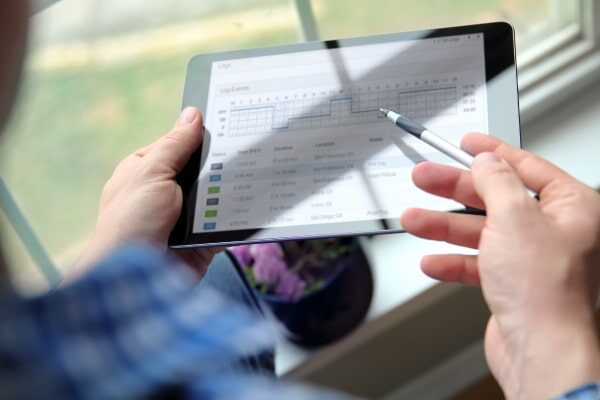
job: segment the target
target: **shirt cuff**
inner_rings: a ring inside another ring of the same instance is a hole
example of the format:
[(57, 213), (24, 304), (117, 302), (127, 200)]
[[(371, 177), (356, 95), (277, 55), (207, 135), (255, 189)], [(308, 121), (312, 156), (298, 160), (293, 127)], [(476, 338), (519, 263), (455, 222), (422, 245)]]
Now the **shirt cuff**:
[(582, 385), (560, 396), (555, 398), (555, 400), (600, 400), (600, 381), (595, 382)]

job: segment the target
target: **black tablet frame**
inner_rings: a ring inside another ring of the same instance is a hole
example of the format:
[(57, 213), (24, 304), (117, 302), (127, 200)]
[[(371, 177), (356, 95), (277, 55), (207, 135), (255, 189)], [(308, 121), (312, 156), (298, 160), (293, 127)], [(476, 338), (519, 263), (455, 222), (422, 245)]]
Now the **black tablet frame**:
[[(193, 57), (188, 61), (182, 107), (193, 106), (206, 110), (212, 63), (217, 61), (355, 46), (381, 43), (482, 33), (484, 40), (485, 70), (487, 84), (502, 75), (502, 82), (497, 87), (498, 95), (488, 95), (488, 117), (490, 129), (496, 136), (512, 145), (520, 147), (521, 143), (516, 64), (515, 60), (514, 31), (510, 24), (503, 22), (441, 28), (407, 32), (325, 41), (310, 42), (288, 45), (205, 54)], [(181, 213), (169, 239), (169, 246), (176, 248), (187, 247), (204, 247), (275, 241), (294, 240), (322, 237), (322, 235), (307, 235), (260, 238), (251, 238), (262, 229), (253, 229), (194, 233), (192, 217), (195, 209), (197, 185), (201, 163), (201, 147), (191, 157), (187, 165), (176, 178), (183, 191), (183, 204)], [(402, 229), (385, 229), (388, 225), (383, 219), (379, 222), (382, 229), (365, 231), (343, 231), (345, 223), (338, 223), (340, 227), (339, 234), (326, 236), (351, 236), (402, 232)], [(463, 209), (457, 212), (471, 212)]]

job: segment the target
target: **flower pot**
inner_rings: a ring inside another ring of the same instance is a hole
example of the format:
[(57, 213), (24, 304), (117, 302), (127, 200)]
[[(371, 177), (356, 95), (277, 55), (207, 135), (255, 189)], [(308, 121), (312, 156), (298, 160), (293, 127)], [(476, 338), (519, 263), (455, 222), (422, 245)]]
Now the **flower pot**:
[(298, 343), (311, 346), (320, 345), (332, 342), (344, 336), (361, 323), (369, 308), (373, 293), (373, 279), (372, 272), (364, 253), (357, 239), (353, 239), (351, 252), (342, 258), (331, 261), (336, 264), (331, 276), (327, 277), (321, 286), (313, 292), (304, 295), (295, 301), (289, 301), (275, 294), (264, 293), (255, 289), (256, 298), (271, 309), (272, 313), (282, 324), (289, 339)]

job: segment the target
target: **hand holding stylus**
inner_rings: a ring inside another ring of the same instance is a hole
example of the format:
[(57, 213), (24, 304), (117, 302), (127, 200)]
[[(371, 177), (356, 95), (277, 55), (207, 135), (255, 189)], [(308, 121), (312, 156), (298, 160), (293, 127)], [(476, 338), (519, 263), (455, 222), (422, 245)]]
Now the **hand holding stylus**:
[[(577, 385), (600, 380), (600, 350), (594, 324), (594, 306), (598, 296), (600, 277), (600, 195), (547, 161), (486, 135), (469, 133), (463, 139), (461, 147), (475, 156), (471, 171), (427, 162), (417, 165), (413, 172), (413, 180), (418, 187), (430, 193), (455, 200), (468, 206), (487, 209), (487, 217), (414, 209), (407, 210), (401, 218), (402, 226), (409, 232), (420, 237), (478, 249), (479, 255), (448, 254), (427, 256), (421, 262), (422, 271), (439, 280), (480, 285), (492, 313), (485, 336), (485, 351), (492, 372), (509, 398), (549, 398)], [(536, 201), (527, 194), (526, 186), (538, 192), (540, 200)]]

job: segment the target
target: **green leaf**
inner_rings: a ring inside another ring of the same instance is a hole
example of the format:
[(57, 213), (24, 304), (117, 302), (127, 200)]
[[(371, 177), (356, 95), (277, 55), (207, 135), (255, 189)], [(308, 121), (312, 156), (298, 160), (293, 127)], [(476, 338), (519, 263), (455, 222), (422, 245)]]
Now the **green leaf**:
[(255, 280), (253, 269), (249, 267), (243, 269), (247, 279), (248, 279), (249, 284), (253, 287), (256, 287), (257, 285), (256, 278)]
[(304, 290), (303, 293), (305, 295), (315, 292), (321, 289), (324, 283), (324, 279), (319, 279), (321, 280), (314, 281), (307, 285)]

